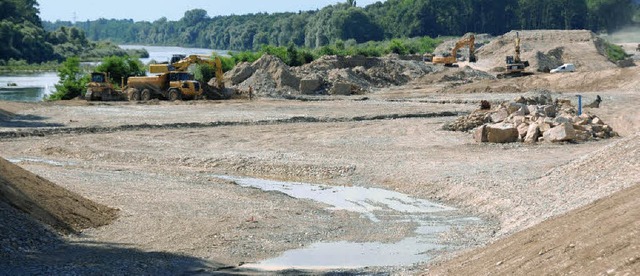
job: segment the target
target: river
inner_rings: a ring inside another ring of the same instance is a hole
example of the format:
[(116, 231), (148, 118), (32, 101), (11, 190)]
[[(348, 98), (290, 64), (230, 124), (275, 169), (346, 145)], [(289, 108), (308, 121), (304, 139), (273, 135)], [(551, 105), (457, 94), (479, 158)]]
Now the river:
[[(41, 72), (39, 73), (0, 73), (0, 100), (8, 101), (37, 102), (41, 101), (48, 95), (55, 92), (55, 85), (59, 80), (56, 72)], [(226, 55), (227, 51), (198, 48), (166, 47), (162, 46), (121, 45), (120, 47), (124, 49), (139, 49), (146, 48), (150, 56), (140, 60), (145, 64), (152, 60), (159, 62), (164, 62), (169, 61), (173, 54), (182, 54), (189, 55), (193, 54), (202, 55), (210, 55), (214, 52), (221, 55)]]

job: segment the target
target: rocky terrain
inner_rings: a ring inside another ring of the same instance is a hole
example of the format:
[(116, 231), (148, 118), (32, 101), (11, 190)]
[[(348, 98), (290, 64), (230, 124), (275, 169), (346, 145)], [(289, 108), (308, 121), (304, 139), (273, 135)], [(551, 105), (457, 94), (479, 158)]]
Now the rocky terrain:
[[(290, 68), (269, 55), (252, 64), (243, 64), (225, 76), (229, 84), (240, 91), (252, 87), (259, 98), (222, 101), (89, 103), (77, 100), (57, 103), (0, 103), (0, 205), (0, 258), (0, 270), (13, 274), (273, 274), (246, 268), (294, 249), (303, 249), (322, 242), (342, 242), (394, 244), (417, 234), (417, 222), (393, 220), (394, 214), (377, 213), (378, 222), (356, 212), (333, 209), (321, 202), (243, 186), (220, 175), (320, 184), (335, 187), (379, 188), (454, 207), (457, 213), (477, 218), (479, 223), (473, 225), (453, 224), (437, 236), (442, 249), (423, 252), (424, 260), (411, 265), (328, 269), (333, 272), (349, 274), (439, 275), (498, 274), (637, 274), (640, 269), (637, 253), (637, 196), (640, 177), (638, 89), (640, 71), (638, 67), (620, 68), (600, 55), (593, 34), (581, 32), (541, 31), (521, 34), (527, 56), (566, 47), (560, 61), (578, 64), (578, 72), (559, 75), (538, 73), (523, 78), (497, 79), (491, 68), (497, 66), (508, 52), (512, 32), (478, 49), (482, 62), (450, 69), (392, 56), (376, 59), (327, 57), (306, 66)], [(298, 269), (284, 270), (283, 275), (322, 274), (328, 270)], [(578, 92), (588, 105), (599, 99), (598, 106), (585, 107), (582, 117), (576, 113)], [(492, 134), (493, 128), (509, 133), (503, 142)]]

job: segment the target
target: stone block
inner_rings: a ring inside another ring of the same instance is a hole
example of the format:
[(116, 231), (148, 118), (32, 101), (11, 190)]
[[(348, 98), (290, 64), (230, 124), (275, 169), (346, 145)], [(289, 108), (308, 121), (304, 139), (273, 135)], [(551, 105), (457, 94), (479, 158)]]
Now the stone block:
[(475, 129), (474, 133), (474, 137), (475, 141), (479, 143), (483, 143), (488, 142), (487, 133), (487, 126), (485, 125), (483, 125)]
[(525, 143), (533, 143), (537, 142), (540, 137), (540, 132), (539, 127), (537, 123), (533, 123), (531, 124), (530, 124), (525, 137), (524, 140)]
[(487, 138), (488, 142), (493, 143), (510, 143), (518, 141), (519, 136), (517, 128), (513, 124), (501, 123), (499, 124), (495, 124), (487, 126)]
[(333, 87), (330, 92), (330, 94), (335, 95), (351, 95), (352, 87), (352, 85), (348, 83), (334, 83)]
[(497, 111), (491, 114), (491, 122), (496, 123), (500, 123), (504, 121), (508, 118), (509, 114), (506, 108), (502, 108)]
[(544, 132), (544, 140), (548, 142), (563, 142), (575, 140), (576, 136), (576, 132), (574, 129), (572, 124), (568, 123), (563, 123), (558, 126)]
[(302, 94), (310, 95), (315, 94), (316, 91), (320, 90), (323, 84), (321, 79), (302, 79), (300, 82), (300, 87), (299, 89)]

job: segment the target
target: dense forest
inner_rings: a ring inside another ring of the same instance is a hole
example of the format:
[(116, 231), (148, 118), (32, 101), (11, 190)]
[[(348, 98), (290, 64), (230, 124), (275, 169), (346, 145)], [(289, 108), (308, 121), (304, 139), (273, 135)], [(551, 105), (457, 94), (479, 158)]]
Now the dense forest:
[(114, 55), (119, 56), (131, 55), (140, 56), (149, 55), (145, 52), (127, 51), (121, 49), (115, 44), (108, 42), (92, 42), (86, 36), (84, 31), (79, 28), (71, 26), (67, 27), (62, 26), (46, 32), (39, 16), (38, 4), (36, 0), (0, 0), (0, 66), (29, 63), (41, 63), (47, 61), (60, 61), (69, 57), (75, 56), (84, 61), (91, 61)]
[(209, 17), (205, 10), (197, 9), (187, 11), (182, 19), (170, 22), (164, 17), (152, 22), (135, 22), (131, 20), (102, 19), (83, 22), (44, 22), (45, 29), (54, 30), (64, 26), (74, 26), (84, 30), (90, 40), (110, 40), (116, 43), (155, 45), (174, 45), (233, 50), (257, 50), (263, 45), (287, 46), (291, 44), (313, 48), (329, 45), (341, 41), (351, 41), (356, 43), (412, 37), (460, 36), (468, 32), (500, 34), (516, 29), (588, 29), (597, 32), (611, 32), (633, 23), (638, 16), (638, 1), (632, 0), (388, 0), (363, 7), (356, 7), (356, 1), (349, 0), (314, 11), (301, 11), (296, 13), (254, 14)]

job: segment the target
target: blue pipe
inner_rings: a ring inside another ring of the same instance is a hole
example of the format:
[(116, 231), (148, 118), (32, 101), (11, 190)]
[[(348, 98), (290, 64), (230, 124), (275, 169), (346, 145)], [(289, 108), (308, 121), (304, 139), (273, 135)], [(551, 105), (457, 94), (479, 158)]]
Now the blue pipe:
[(577, 95), (578, 99), (578, 116), (582, 115), (582, 97), (581, 95)]

